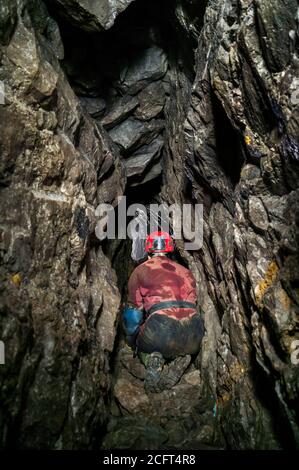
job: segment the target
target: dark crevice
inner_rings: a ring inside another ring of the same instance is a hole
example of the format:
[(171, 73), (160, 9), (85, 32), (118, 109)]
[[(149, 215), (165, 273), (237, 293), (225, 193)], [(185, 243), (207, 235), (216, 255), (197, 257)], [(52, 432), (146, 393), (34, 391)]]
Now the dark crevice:
[(245, 161), (239, 133), (234, 129), (225, 112), (220, 102), (216, 96), (212, 93), (212, 102), (215, 126), (216, 153), (218, 161), (226, 176), (234, 186), (237, 184), (240, 178), (241, 169)]

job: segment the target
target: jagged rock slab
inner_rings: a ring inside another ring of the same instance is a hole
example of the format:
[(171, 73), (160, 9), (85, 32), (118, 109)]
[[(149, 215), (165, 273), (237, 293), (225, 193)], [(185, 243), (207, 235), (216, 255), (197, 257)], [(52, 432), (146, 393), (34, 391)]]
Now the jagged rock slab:
[(90, 116), (94, 118), (98, 118), (102, 116), (105, 111), (106, 107), (106, 105), (105, 101), (101, 98), (97, 98), (80, 96), (79, 98), (81, 103), (83, 107)]
[(162, 81), (158, 81), (150, 84), (143, 90), (138, 94), (139, 106), (135, 112), (135, 116), (141, 120), (148, 120), (153, 118), (160, 114), (163, 109), (165, 101), (165, 93)]
[(146, 170), (149, 165), (160, 153), (164, 143), (164, 139), (161, 137), (159, 137), (148, 145), (142, 147), (135, 152), (131, 157), (127, 158), (124, 162), (126, 169), (127, 176), (129, 179), (133, 177), (140, 177)]
[(141, 185), (156, 178), (161, 175), (162, 171), (162, 165), (161, 161), (156, 162), (158, 163), (153, 164), (150, 168), (145, 174), (143, 178), (135, 180), (131, 182), (130, 181), (130, 186), (134, 186)]
[(164, 122), (159, 120), (154, 120), (148, 123), (143, 122), (131, 117), (126, 120), (117, 126), (112, 129), (109, 134), (114, 143), (116, 143), (124, 153), (128, 153), (129, 151), (133, 150), (139, 146), (143, 145), (148, 144), (160, 133), (164, 126)]
[(120, 89), (128, 93), (135, 94), (151, 82), (163, 77), (165, 75), (168, 66), (167, 57), (164, 51), (160, 48), (156, 46), (153, 46), (139, 53), (139, 55), (132, 64), (129, 64), (121, 73), (119, 85)]
[(108, 110), (108, 112), (101, 121), (101, 123), (105, 128), (109, 129), (115, 126), (121, 122), (138, 106), (139, 102), (136, 97), (128, 96), (124, 96), (113, 103), (112, 108)]
[(121, 407), (130, 414), (140, 416), (144, 416), (151, 419), (158, 424), (164, 421), (175, 420), (176, 416), (180, 416), (183, 414), (191, 416), (195, 407), (199, 405), (200, 401), (200, 397), (194, 393), (198, 384), (193, 385), (182, 379), (179, 383), (170, 390), (166, 390), (160, 393), (146, 393), (144, 389), (143, 381), (133, 377), (126, 369), (117, 380), (114, 389), (114, 395)]
[(74, 24), (87, 31), (97, 31), (106, 30), (112, 27), (118, 15), (128, 7), (133, 0), (56, 0), (54, 1), (60, 8), (64, 15), (74, 23)]

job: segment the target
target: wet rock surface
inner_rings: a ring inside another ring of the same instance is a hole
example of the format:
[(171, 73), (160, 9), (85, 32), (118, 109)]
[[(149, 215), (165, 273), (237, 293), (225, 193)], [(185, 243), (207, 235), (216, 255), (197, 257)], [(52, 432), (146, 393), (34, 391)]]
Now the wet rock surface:
[[(239, 0), (205, 2), (182, 0), (174, 2), (151, 0), (91, 2), (79, 1), (2, 1), (0, 22), (0, 81), (4, 83), (4, 104), (0, 104), (0, 233), (1, 279), (0, 340), (5, 342), (5, 365), (0, 365), (0, 441), (2, 447), (37, 448), (216, 449), (277, 449), (298, 447), (298, 317), (298, 224), (299, 182), (298, 109), (297, 5), (294, 0), (268, 2)], [(203, 249), (186, 252), (182, 241), (177, 242), (179, 260), (189, 266), (197, 280), (198, 295), (206, 330), (201, 351), (177, 386), (160, 394), (146, 394), (143, 387), (144, 367), (120, 341), (118, 314), (125, 299), (127, 278), (132, 269), (129, 244), (118, 240), (102, 244), (95, 236), (95, 209), (100, 202), (116, 205), (118, 197), (126, 191), (132, 201), (204, 204)]]

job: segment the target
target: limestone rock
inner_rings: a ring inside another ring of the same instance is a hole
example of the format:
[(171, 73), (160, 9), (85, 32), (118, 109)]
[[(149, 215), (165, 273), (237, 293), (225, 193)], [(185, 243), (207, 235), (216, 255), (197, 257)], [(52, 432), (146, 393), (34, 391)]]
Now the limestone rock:
[(149, 399), (147, 395), (143, 392), (143, 384), (136, 381), (134, 382), (131, 377), (127, 380), (120, 378), (116, 383), (114, 390), (114, 395), (115, 397), (123, 408), (130, 413), (136, 414), (136, 410), (139, 410), (148, 407), (149, 403)]
[(17, 20), (17, 10), (15, 2), (11, 2), (4, 0), (1, 5), (0, 26), (0, 40), (1, 44), (7, 45), (11, 37)]
[(256, 228), (258, 228), (262, 230), (266, 230), (268, 226), (269, 222), (268, 221), (268, 216), (264, 206), (262, 202), (258, 197), (252, 196), (249, 199), (249, 218), (250, 220)]
[(278, 72), (284, 69), (288, 64), (295, 47), (295, 38), (296, 22), (297, 2), (293, 0), (284, 1), (276, 0), (271, 5), (259, 0), (255, 0), (258, 21), (261, 31), (261, 39), (266, 60), (270, 70), (273, 72)]
[(168, 437), (166, 432), (161, 427), (152, 424), (149, 420), (145, 419), (141, 421), (135, 418), (129, 417), (115, 419), (109, 426), (108, 432), (103, 441), (102, 446), (103, 449), (137, 449), (141, 450), (146, 449), (157, 449), (161, 444), (161, 442), (166, 442)]
[[(298, 233), (297, 216), (293, 205), (298, 196), (297, 144), (293, 144), (295, 111), (294, 86), (298, 59), (294, 57), (295, 2), (275, 2), (270, 6), (258, 1), (253, 4), (244, 1), (239, 11), (234, 1), (210, 3), (205, 10), (205, 23), (199, 34), (196, 55), (196, 77), (192, 84), (190, 99), (179, 88), (177, 83), (187, 83), (180, 69), (170, 75), (170, 98), (165, 104), (166, 134), (162, 199), (168, 203), (192, 201), (205, 204), (204, 236), (202, 252), (187, 254), (182, 248), (181, 253), (195, 272), (207, 331), (199, 358), (201, 379), (200, 395), (208, 400), (212, 389), (215, 396), (215, 414), (233, 448), (279, 448), (287, 441), (271, 426), (271, 415), (288, 416), (288, 431), (294, 446), (298, 445), (298, 425), (291, 391), (283, 384), (286, 371), (290, 378), (290, 389), (295, 390), (294, 374), (296, 369), (290, 359), (289, 346), (295, 333), (294, 316), (298, 310), (298, 301), (290, 284), (290, 278), (297, 284), (298, 274), (294, 232)], [(267, 389), (267, 408), (259, 399), (254, 391), (257, 375)], [(182, 131), (176, 124), (183, 116), (185, 121)], [(260, 427), (267, 432), (249, 432), (253, 427), (256, 431)], [(250, 358), (253, 353), (256, 359), (254, 365)], [(287, 66), (291, 69), (289, 75), (284, 71)], [(187, 14), (183, 8), (181, 19)]]

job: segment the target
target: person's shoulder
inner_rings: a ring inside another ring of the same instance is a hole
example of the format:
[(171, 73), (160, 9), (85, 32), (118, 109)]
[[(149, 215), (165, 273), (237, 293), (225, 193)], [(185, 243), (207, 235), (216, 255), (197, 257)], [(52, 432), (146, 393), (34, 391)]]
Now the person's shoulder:
[(164, 257), (157, 257), (156, 259), (156, 263), (160, 265), (164, 268), (167, 269), (175, 271), (182, 271), (186, 269), (180, 264), (176, 261), (166, 256)]
[(190, 273), (192, 274), (189, 268), (188, 268), (181, 264), (176, 261), (173, 260), (169, 260), (171, 263), (172, 264), (177, 267), (178, 270), (187, 274)]
[(133, 272), (137, 272), (136, 273), (139, 271), (143, 270), (145, 266), (146, 267), (149, 264), (151, 260), (149, 259), (146, 260), (136, 266)]

